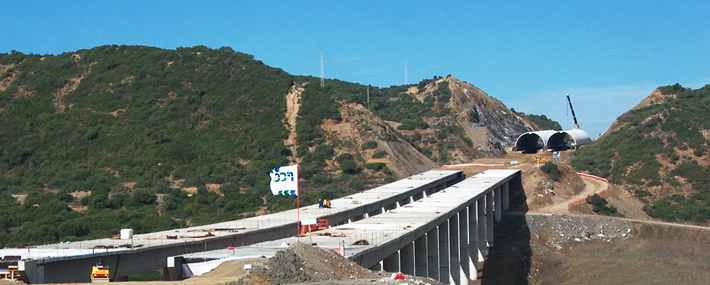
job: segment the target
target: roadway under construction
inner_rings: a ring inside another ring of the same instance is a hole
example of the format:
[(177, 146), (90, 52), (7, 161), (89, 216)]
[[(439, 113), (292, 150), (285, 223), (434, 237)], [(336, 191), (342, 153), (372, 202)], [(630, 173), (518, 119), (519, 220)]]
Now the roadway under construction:
[[(435, 278), (446, 283), (464, 284), (477, 276), (477, 261), (485, 257), (489, 246), (494, 246), (493, 223), (508, 206), (509, 193), (521, 191), (520, 170), (489, 170), (465, 180), (461, 171), (431, 171), (400, 180), (387, 185), (332, 201), (332, 209), (317, 208), (317, 204), (301, 208), (301, 218), (328, 218), (334, 227), (314, 233), (309, 239), (325, 248), (343, 248), (345, 255), (364, 267), (402, 272)], [(0, 255), (23, 255), (19, 268), (23, 282), (36, 284), (47, 283), (89, 282), (91, 266), (98, 255), (105, 259), (112, 272), (111, 281), (125, 280), (129, 275), (162, 268), (167, 279), (178, 280), (187, 276), (183, 264), (190, 253), (202, 252), (201, 256), (216, 259), (220, 254), (245, 257), (266, 255), (296, 241), (296, 210), (292, 210), (253, 218), (184, 229), (137, 235), (130, 240), (108, 239), (49, 245), (28, 249), (2, 249)], [(301, 237), (301, 242), (308, 242), (307, 237)]]

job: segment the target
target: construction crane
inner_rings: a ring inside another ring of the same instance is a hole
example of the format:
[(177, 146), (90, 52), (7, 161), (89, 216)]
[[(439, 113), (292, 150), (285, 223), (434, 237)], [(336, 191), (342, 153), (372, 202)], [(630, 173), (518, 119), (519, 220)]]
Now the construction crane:
[(574, 126), (575, 124), (575, 129), (580, 129), (580, 128), (577, 121), (572, 104), (570, 98), (569, 93), (567, 93), (566, 96), (573, 118)]

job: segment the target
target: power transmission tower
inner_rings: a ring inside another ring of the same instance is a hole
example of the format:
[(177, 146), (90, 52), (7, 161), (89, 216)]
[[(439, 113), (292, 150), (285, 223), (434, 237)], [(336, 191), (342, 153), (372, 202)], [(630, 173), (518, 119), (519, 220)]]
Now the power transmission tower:
[(323, 61), (324, 63), (323, 57), (323, 53), (322, 51), (320, 55), (321, 57), (321, 63), (320, 68), (321, 73), (320, 83), (320, 87), (323, 88), (324, 86), (324, 68)]

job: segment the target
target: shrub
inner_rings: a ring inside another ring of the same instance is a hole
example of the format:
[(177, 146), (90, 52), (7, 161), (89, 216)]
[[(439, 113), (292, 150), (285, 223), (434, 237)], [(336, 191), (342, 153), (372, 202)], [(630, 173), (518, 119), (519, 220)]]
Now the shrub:
[(377, 142), (375, 141), (366, 141), (362, 146), (362, 150), (372, 149), (376, 149), (378, 146)]
[(354, 157), (349, 153), (344, 153), (336, 157), (336, 160), (337, 162), (342, 164), (345, 161), (350, 160), (354, 160)]
[(380, 170), (385, 169), (387, 168), (386, 164), (381, 162), (377, 162), (375, 163), (367, 163), (365, 166), (365, 168), (372, 170), (376, 172)]
[(602, 215), (615, 216), (623, 216), (622, 214), (618, 213), (617, 209), (613, 206), (607, 206), (608, 202), (606, 199), (597, 194), (594, 194), (587, 197), (586, 202), (592, 206), (594, 212)]
[(542, 171), (548, 175), (551, 180), (557, 181), (559, 180), (560, 172), (556, 164), (555, 164), (551, 162), (547, 162), (546, 164), (541, 167), (540, 166), (541, 172)]
[(701, 157), (704, 153), (707, 150), (703, 147), (698, 147), (700, 148), (695, 149), (693, 153), (696, 157)]
[(354, 160), (350, 159), (348, 160), (346, 160), (340, 163), (340, 167), (343, 172), (349, 174), (353, 175), (358, 173), (358, 166), (356, 162)]
[(365, 189), (366, 185), (364, 181), (358, 178), (354, 178), (349, 184), (349, 188), (353, 190), (358, 191)]
[(372, 158), (375, 159), (381, 158), (388, 154), (387, 151), (383, 150), (378, 152), (377, 152), (372, 155)]
[(640, 198), (645, 198), (643, 197), (651, 196), (652, 194), (651, 192), (639, 189), (637, 190), (635, 190), (635, 195)]

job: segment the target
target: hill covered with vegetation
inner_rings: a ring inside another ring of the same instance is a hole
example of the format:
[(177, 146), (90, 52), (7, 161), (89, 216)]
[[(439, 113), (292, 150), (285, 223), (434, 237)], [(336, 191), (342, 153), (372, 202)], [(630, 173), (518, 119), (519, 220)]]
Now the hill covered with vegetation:
[(534, 123), (538, 126), (540, 130), (563, 130), (559, 122), (549, 119), (546, 115), (542, 114), (543, 115), (527, 114), (527, 115), (522, 112), (517, 112), (514, 108), (510, 110), (514, 112), (518, 115), (525, 117)]
[(677, 85), (659, 88), (635, 108), (618, 118), (609, 132), (592, 144), (584, 147), (575, 152), (572, 164), (576, 169), (587, 171), (595, 175), (608, 178), (611, 183), (624, 186), (647, 204), (644, 209), (650, 216), (669, 221), (692, 221), (704, 224), (710, 217), (710, 159), (708, 149), (708, 139), (710, 135), (710, 85), (694, 90)]
[[(441, 164), (465, 162), (476, 157), (499, 155), (506, 143), (530, 128), (527, 121), (511, 113), (504, 105), (471, 85), (451, 77), (435, 77), (414, 85), (379, 88), (328, 79), (322, 89), (317, 78), (291, 75), (229, 48), (212, 49), (202, 46), (169, 50), (148, 47), (115, 45), (44, 56), (14, 52), (0, 55), (0, 247), (112, 236), (122, 228), (132, 228), (137, 233), (229, 220), (296, 207), (294, 197), (270, 196), (268, 170), (278, 166), (300, 163), (302, 203), (314, 203), (319, 198), (334, 198), (436, 167)], [(26, 195), (25, 203), (18, 203), (11, 194)]]

